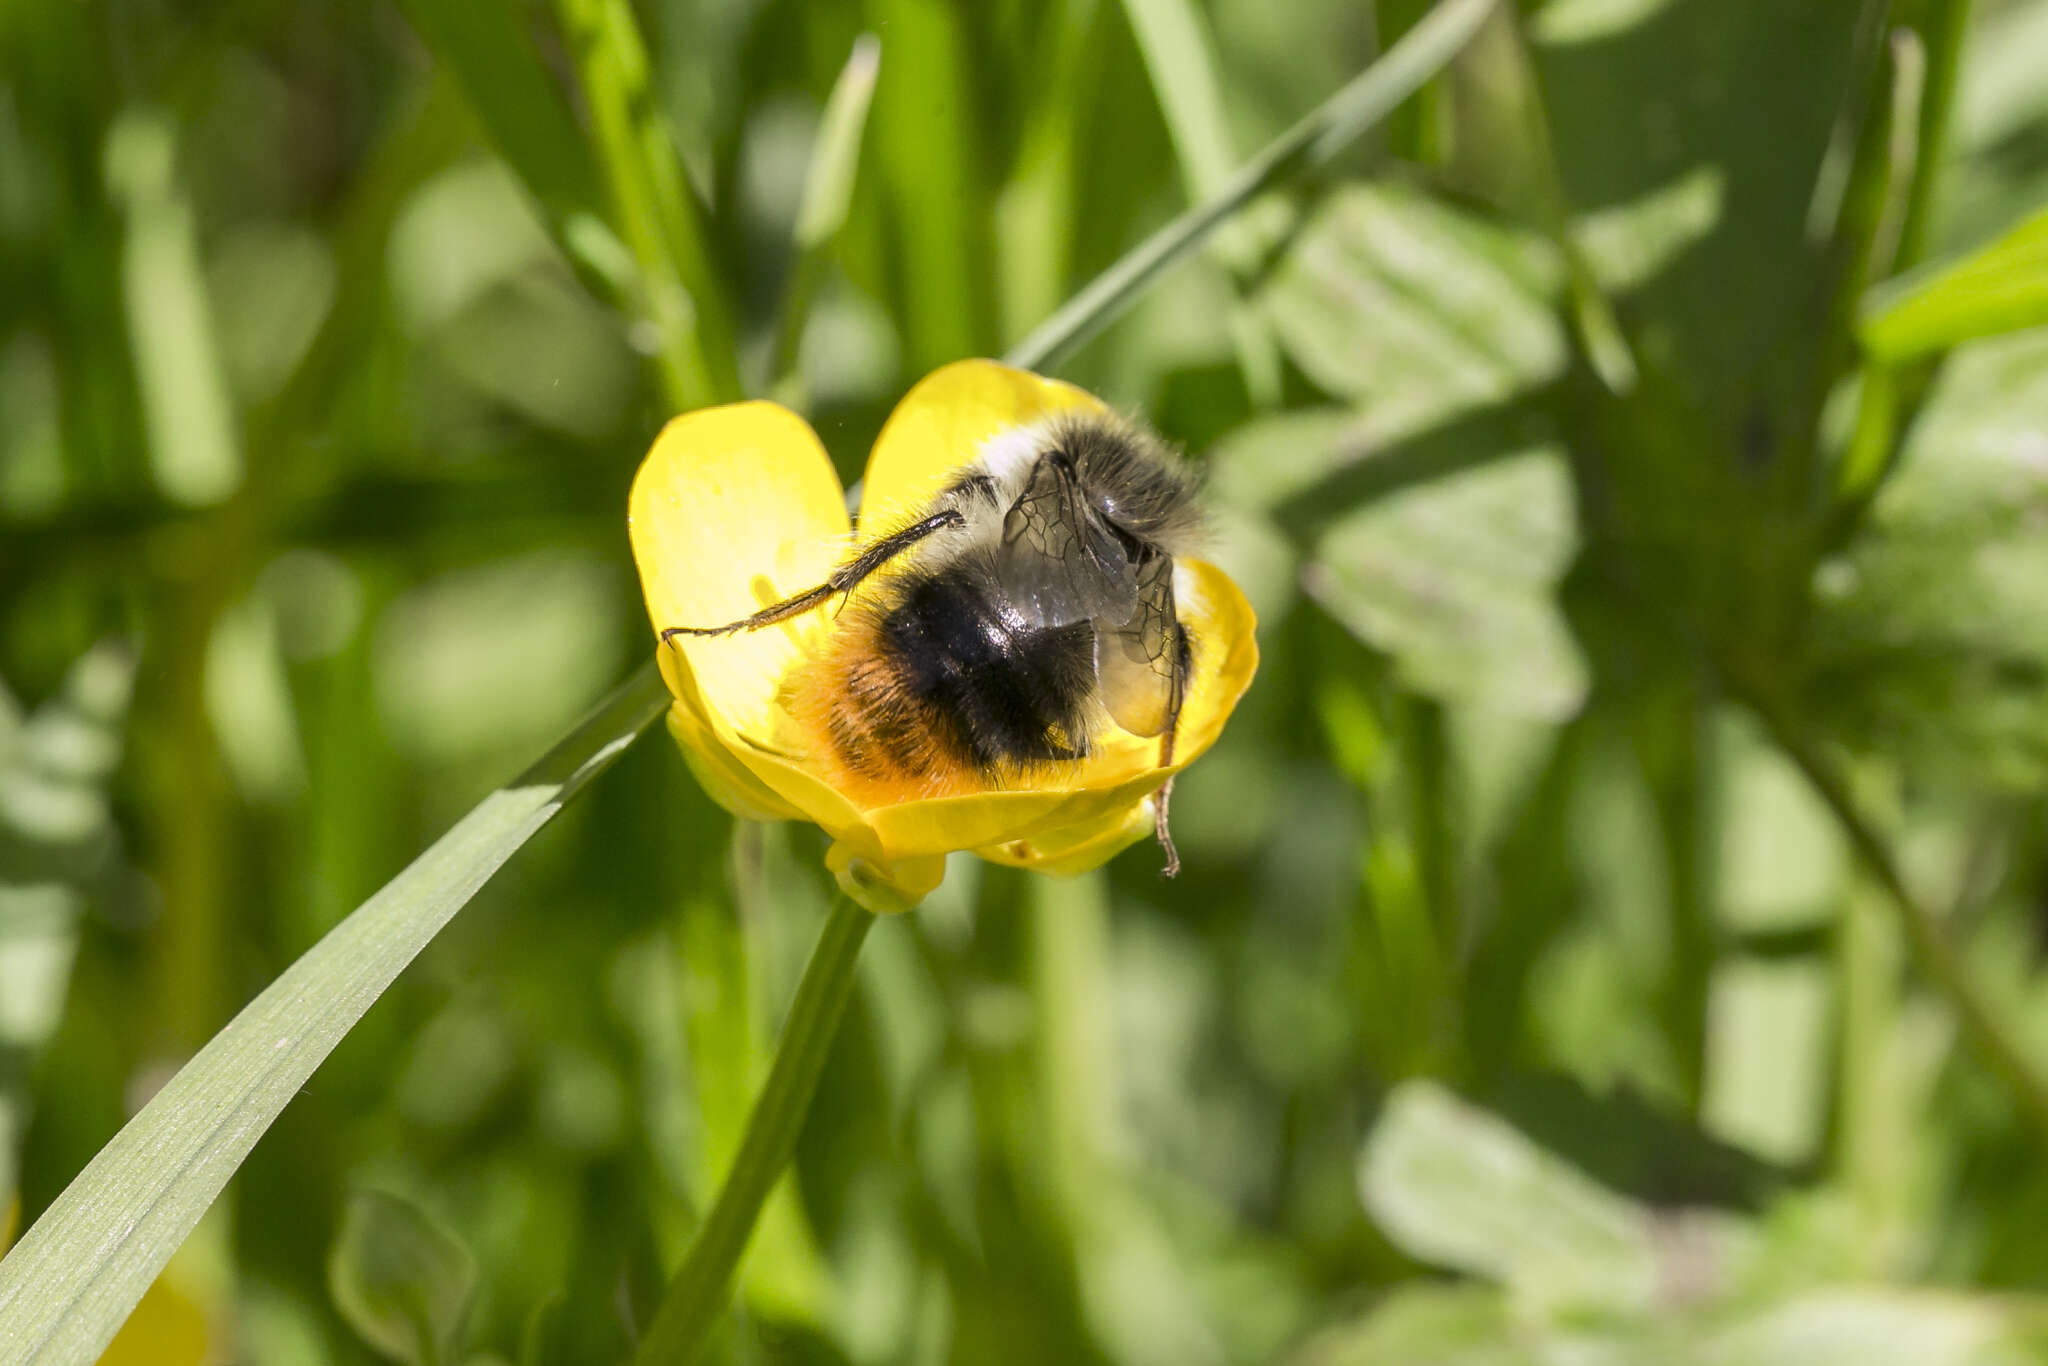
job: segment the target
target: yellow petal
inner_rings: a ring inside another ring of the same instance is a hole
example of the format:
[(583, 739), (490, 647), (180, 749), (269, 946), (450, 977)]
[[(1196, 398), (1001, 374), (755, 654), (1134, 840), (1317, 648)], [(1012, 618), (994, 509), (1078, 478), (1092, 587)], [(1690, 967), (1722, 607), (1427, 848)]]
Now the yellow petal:
[(947, 365), (926, 376), (901, 400), (885, 424), (871, 452), (864, 478), (859, 536), (869, 541), (912, 520), (963, 465), (974, 459), (983, 442), (1004, 431), (1073, 409), (1107, 410), (1098, 399), (1075, 386), (986, 360), (966, 360)]
[(697, 782), (715, 802), (733, 815), (752, 820), (785, 820), (801, 817), (801, 812), (739, 762), (732, 749), (712, 732), (702, 717), (680, 701), (669, 710), (668, 726)]
[(1048, 786), (914, 800), (881, 807), (868, 813), (868, 821), (886, 857), (899, 858), (977, 848), (992, 843), (1024, 837), (1061, 820), (1076, 794), (1063, 787)]
[(1121, 820), (1092, 819), (1072, 826), (1052, 828), (1032, 837), (980, 848), (974, 853), (990, 862), (1068, 877), (1095, 869), (1129, 846), (1154, 834), (1153, 806), (1149, 799), (1136, 802), (1125, 810)]
[[(654, 628), (721, 625), (822, 582), (847, 549), (849, 526), (840, 485), (820, 442), (803, 420), (776, 404), (756, 401), (703, 410), (675, 418), (664, 428), (637, 474), (630, 495), (628, 528)], [(777, 627), (730, 636), (679, 640), (665, 673), (684, 705), (758, 739), (772, 736), (777, 726), (773, 698), (782, 675), (822, 626), (818, 614), (805, 614)]]

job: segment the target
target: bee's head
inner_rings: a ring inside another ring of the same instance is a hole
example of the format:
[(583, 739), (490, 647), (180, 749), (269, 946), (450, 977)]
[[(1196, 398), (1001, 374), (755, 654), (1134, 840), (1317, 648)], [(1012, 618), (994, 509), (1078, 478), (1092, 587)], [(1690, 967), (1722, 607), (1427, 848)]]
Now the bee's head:
[(1067, 419), (1051, 430), (1049, 454), (1069, 461), (1077, 483), (1094, 506), (1124, 539), (1134, 561), (1145, 547), (1155, 547), (1175, 555), (1186, 549), (1201, 527), (1197, 480), (1189, 466), (1147, 433), (1104, 414)]

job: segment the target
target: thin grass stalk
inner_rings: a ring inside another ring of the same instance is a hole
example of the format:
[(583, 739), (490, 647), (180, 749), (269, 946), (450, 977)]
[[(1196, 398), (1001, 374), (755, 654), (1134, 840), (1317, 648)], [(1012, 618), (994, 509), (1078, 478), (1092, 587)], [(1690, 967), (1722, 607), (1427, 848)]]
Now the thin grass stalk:
[(1172, 221), (1101, 274), (1058, 311), (1009, 350), (1005, 359), (1023, 368), (1040, 369), (1061, 358), (1123, 312), (1154, 279), (1193, 249), (1239, 210), (1266, 191), (1330, 161), (1440, 71), (1475, 34), (1497, 0), (1445, 0), (1383, 56), (1241, 167), (1216, 196)]
[(622, 233), (641, 273), (639, 303), (656, 331), (655, 347), (668, 400), (681, 411), (740, 398), (731, 325), (709, 245), (704, 211), (684, 176), (676, 145), (651, 88), (645, 47), (628, 0), (557, 0), (557, 9), (568, 35), (589, 107), (595, 145)]

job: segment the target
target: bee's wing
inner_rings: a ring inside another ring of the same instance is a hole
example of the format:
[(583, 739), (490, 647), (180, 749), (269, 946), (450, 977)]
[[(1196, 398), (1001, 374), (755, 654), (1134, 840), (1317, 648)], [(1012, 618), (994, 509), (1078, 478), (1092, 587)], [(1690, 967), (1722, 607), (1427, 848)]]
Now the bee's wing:
[(1010, 600), (1032, 626), (1052, 626), (1105, 619), (1121, 623), (1129, 617), (1137, 601), (1136, 575), (1122, 546), (1101, 515), (1082, 494), (1065, 462), (1049, 458), (1039, 461), (1027, 486), (1005, 516), (998, 556), (1001, 575)]
[(1141, 562), (1136, 573), (1137, 605), (1127, 620), (1114, 625), (1104, 620), (1097, 620), (1097, 670), (1102, 698), (1113, 719), (1127, 732), (1142, 736), (1160, 735), (1173, 725), (1178, 713), (1184, 684), (1183, 655), (1173, 587), (1173, 559), (1156, 552)]

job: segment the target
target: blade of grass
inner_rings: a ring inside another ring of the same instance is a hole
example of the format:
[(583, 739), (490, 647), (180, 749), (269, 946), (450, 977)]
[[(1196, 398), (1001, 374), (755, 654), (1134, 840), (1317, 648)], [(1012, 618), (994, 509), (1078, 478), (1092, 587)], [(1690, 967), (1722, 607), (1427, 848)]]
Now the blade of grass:
[(127, 222), (122, 277), (137, 381), (145, 413), (149, 452), (159, 485), (170, 499), (191, 506), (217, 505), (241, 483), (244, 465), (235, 411), (221, 366), (210, 302), (204, 283), (195, 211), (177, 172), (177, 138), (171, 118), (157, 111), (140, 110), (124, 114), (107, 134), (105, 156), (110, 189), (124, 207)]
[(93, 1361), (264, 1132), (336, 1044), (422, 948), (499, 867), (666, 709), (668, 694), (650, 663), (620, 688), (554, 749), (513, 783), (494, 792), (258, 996), (147, 1104), (72, 1182), (0, 1264), (0, 1359), (46, 1366)]
[(1305, 171), (1326, 164), (1444, 67), (1477, 30), (1497, 0), (1444, 0), (1382, 57), (1246, 163), (1215, 197), (1177, 217), (1108, 269), (1006, 353), (1007, 361), (1024, 368), (1041, 368), (1065, 355), (1117, 316), (1159, 275), (1259, 194)]
[(827, 250), (847, 219), (881, 56), (881, 44), (872, 34), (863, 34), (855, 43), (825, 106), (808, 170), (794, 234), (795, 259), (782, 301), (771, 368), (772, 390), (787, 405), (801, 409), (805, 404), (798, 362), (802, 334), (824, 265)]
[(647, 55), (629, 0), (557, 0), (556, 8), (568, 36), (590, 110), (593, 136), (621, 232), (641, 272), (639, 304), (656, 331), (655, 348), (669, 402), (681, 411), (740, 398), (731, 325), (705, 230), (705, 212), (685, 179), (675, 144), (650, 85)]
[[(1188, 0), (1125, 0), (1124, 4), (1171, 137), (1190, 199), (1198, 202), (1223, 190), (1236, 159), (1228, 130), (1212, 53), (1198, 14)], [(1241, 303), (1233, 310), (1230, 327), (1241, 373), (1256, 407), (1272, 406), (1278, 400), (1281, 381), (1280, 357), (1276, 341), (1260, 317)], [(1215, 251), (1242, 285), (1254, 264), (1238, 233), (1218, 233)]]
[(947, 361), (983, 351), (993, 318), (994, 291), (983, 214), (987, 194), (978, 174), (988, 136), (974, 90), (968, 8), (926, 0), (870, 0), (863, 8), (868, 26), (887, 36), (890, 52), (889, 74), (877, 87), (873, 115), (881, 186), (889, 212), (899, 275), (895, 292), (905, 360), (912, 373), (921, 373)]
[(571, 109), (528, 36), (520, 30), (515, 7), (470, 4), (462, 0), (401, 0), (401, 10), (423, 41), (453, 77), (498, 152), (514, 168), (558, 230), (575, 215), (598, 212), (602, 198)]
[(1071, 230), (1082, 146), (1081, 133), (1106, 46), (1099, 40), (1101, 7), (1090, 0), (1059, 0), (1045, 9), (1042, 36), (1028, 60), (1034, 73), (1011, 174), (997, 194), (994, 225), (998, 320), (1002, 336), (1021, 335), (1028, 326), (1050, 314), (1064, 298), (1075, 244)]

